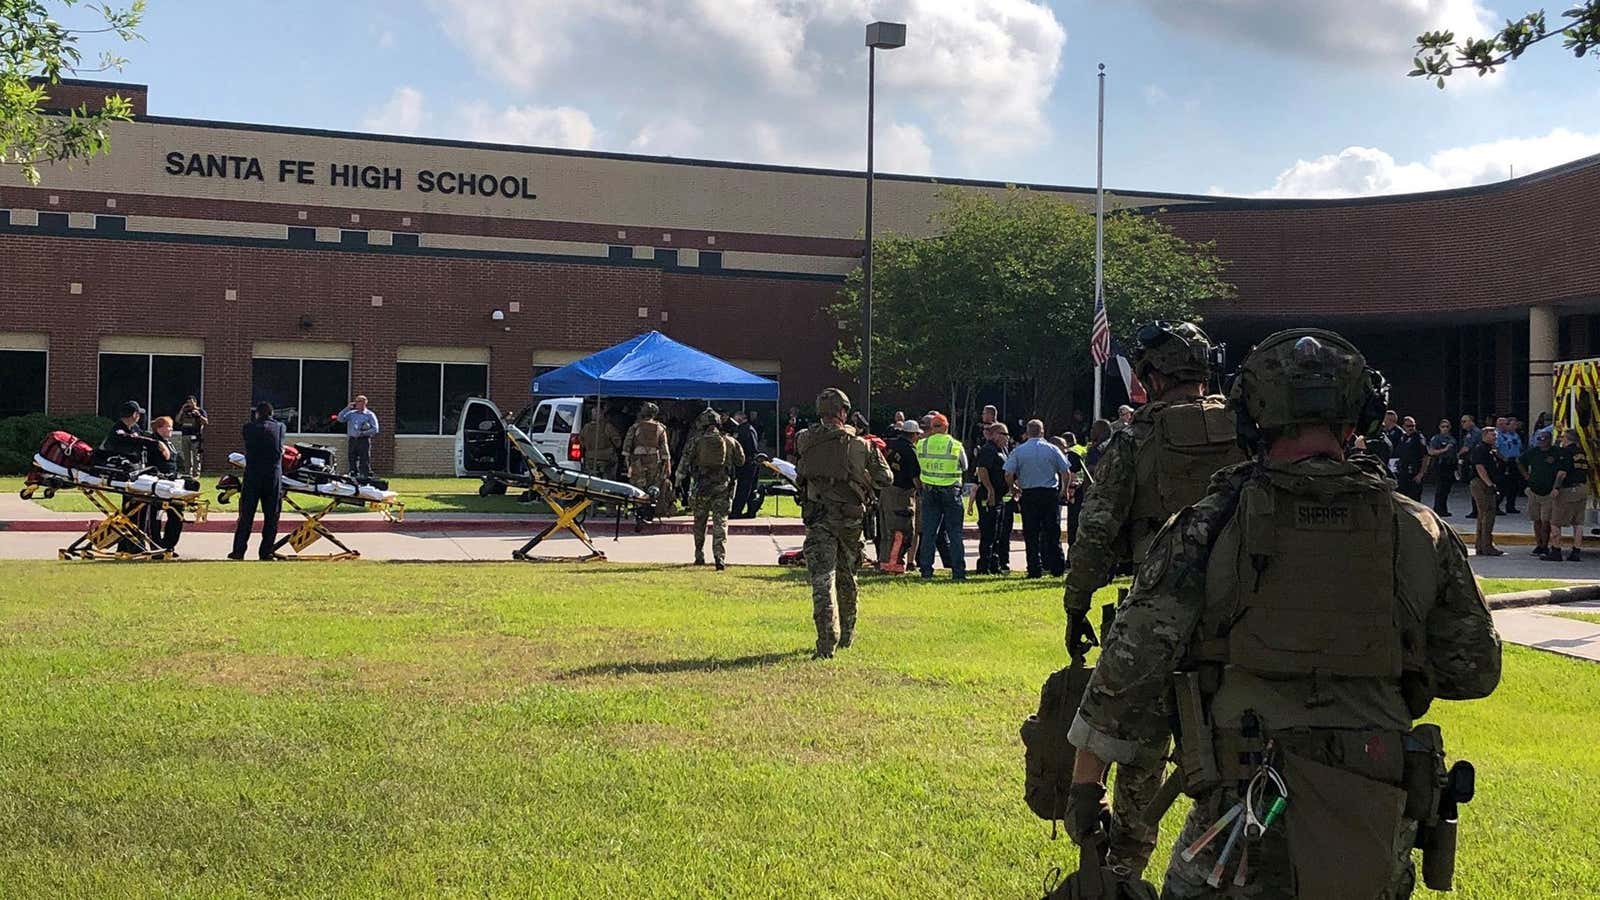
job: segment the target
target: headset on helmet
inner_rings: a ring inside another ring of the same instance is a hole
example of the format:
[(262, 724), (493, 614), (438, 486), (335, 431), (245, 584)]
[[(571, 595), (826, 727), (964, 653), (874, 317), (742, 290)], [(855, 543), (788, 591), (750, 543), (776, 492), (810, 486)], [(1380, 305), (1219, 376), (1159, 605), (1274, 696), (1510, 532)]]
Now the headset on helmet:
[(1383, 416), (1388, 404), (1389, 387), (1381, 372), (1367, 365), (1359, 349), (1337, 333), (1320, 329), (1292, 329), (1268, 335), (1244, 358), (1229, 390), (1229, 404), (1234, 408), (1239, 442), (1249, 452), (1260, 450), (1267, 432), (1296, 424), (1353, 425), (1362, 433)]
[(1136, 342), (1131, 355), (1134, 371), (1142, 380), (1151, 369), (1182, 381), (1208, 381), (1212, 366), (1212, 344), (1206, 333), (1193, 323), (1158, 320), (1140, 327), (1136, 334)]

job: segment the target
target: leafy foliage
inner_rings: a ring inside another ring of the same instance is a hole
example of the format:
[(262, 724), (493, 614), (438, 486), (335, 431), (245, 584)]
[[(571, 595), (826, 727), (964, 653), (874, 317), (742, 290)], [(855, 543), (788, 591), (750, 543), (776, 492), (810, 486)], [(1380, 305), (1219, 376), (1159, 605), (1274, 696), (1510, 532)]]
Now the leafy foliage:
[[(885, 233), (874, 242), (874, 302), (873, 383), (889, 391), (934, 387), (960, 394), (981, 383), (1005, 380), (1032, 385), (1034, 413), (1051, 418), (1069, 401), (1072, 385), (1092, 375), (1088, 341), (1093, 310), (1094, 216), (1058, 199), (1015, 188), (1002, 197), (953, 188), (941, 194), (942, 206), (931, 220), (937, 236), (925, 239)], [(1128, 335), (1144, 321), (1193, 317), (1195, 301), (1232, 296), (1213, 245), (1188, 243), (1151, 216), (1128, 212), (1108, 213), (1105, 223), (1104, 282), (1108, 313), (1114, 335)], [(838, 322), (858, 322), (861, 283), (859, 271), (847, 282), (844, 299), (831, 310)], [(852, 330), (838, 345), (834, 360), (843, 372), (859, 369), (859, 335)]]
[(1426, 32), (1418, 36), (1413, 68), (1407, 75), (1433, 80), (1441, 90), (1445, 87), (1445, 79), (1456, 71), (1475, 70), (1480, 77), (1492, 73), (1500, 66), (1521, 56), (1529, 47), (1557, 35), (1563, 36), (1563, 46), (1580, 59), (1600, 45), (1600, 0), (1587, 1), (1562, 12), (1563, 20), (1556, 30), (1549, 30), (1544, 10), (1532, 12), (1514, 20), (1507, 20), (1505, 27), (1493, 36), (1458, 40), (1453, 31), (1443, 30)]
[[(108, 96), (100, 109), (91, 112), (85, 104), (58, 116), (44, 113), (51, 85), (59, 84), (61, 78), (119, 69), (127, 61), (106, 50), (95, 66), (84, 65), (78, 39), (107, 33), (125, 42), (140, 38), (136, 30), (144, 11), (144, 0), (134, 0), (127, 9), (115, 9), (108, 5), (86, 6), (104, 27), (70, 29), (54, 19), (43, 0), (0, 0), (0, 165), (18, 165), (30, 185), (39, 183), (38, 164), (71, 159), (88, 159), (109, 149), (108, 123), (132, 118), (132, 105), (122, 96)], [(76, 7), (78, 0), (58, 0), (62, 8)]]
[(58, 430), (67, 431), (95, 446), (102, 442), (110, 430), (112, 422), (97, 415), (83, 415), (59, 416), (42, 413), (33, 413), (28, 415), (0, 418), (0, 474), (20, 474), (27, 471), (34, 456), (48, 433)]

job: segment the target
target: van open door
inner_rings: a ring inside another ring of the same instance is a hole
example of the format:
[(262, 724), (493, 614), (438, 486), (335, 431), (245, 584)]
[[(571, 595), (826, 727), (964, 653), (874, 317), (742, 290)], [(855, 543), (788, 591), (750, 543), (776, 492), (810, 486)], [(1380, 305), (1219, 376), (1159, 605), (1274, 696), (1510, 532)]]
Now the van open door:
[(457, 477), (483, 476), (492, 473), (507, 471), (510, 449), (501, 412), (493, 402), (483, 398), (468, 398), (463, 405), (455, 442), (455, 472)]

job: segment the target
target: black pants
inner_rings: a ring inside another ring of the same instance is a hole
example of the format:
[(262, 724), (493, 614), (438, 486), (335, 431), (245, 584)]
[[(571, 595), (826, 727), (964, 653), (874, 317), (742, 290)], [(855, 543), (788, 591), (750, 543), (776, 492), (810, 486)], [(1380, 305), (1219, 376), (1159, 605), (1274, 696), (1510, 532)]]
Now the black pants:
[(371, 465), (371, 436), (359, 436), (349, 438), (350, 450), (350, 474), (366, 477), (371, 477), (373, 473)]
[(1061, 547), (1059, 490), (1055, 488), (1030, 488), (1021, 492), (1021, 513), (1028, 577), (1040, 577), (1045, 570), (1060, 578), (1065, 572), (1065, 562)]
[(1521, 495), (1523, 488), (1520, 470), (1515, 461), (1507, 460), (1502, 462), (1501, 475), (1498, 486), (1499, 498), (1506, 512), (1516, 512), (1516, 499)]
[(758, 512), (753, 503), (758, 466), (755, 462), (747, 462), (737, 468), (735, 490), (729, 518), (754, 518)]
[(1397, 492), (1413, 500), (1420, 502), (1423, 488), (1422, 483), (1417, 477), (1417, 472), (1402, 467), (1397, 476)]
[(1080, 486), (1075, 492), (1073, 501), (1067, 505), (1068, 514), (1067, 541), (1069, 546), (1075, 542), (1078, 531), (1080, 517), (1085, 497), (1085, 490)]
[(1002, 501), (999, 505), (978, 504), (979, 553), (976, 574), (998, 574), (1009, 570), (1010, 544), (1013, 520), (1013, 507), (1009, 501)]
[(1453, 473), (1441, 468), (1438, 472), (1434, 495), (1433, 506), (1434, 511), (1442, 516), (1449, 516), (1448, 500), (1454, 483)]
[(265, 479), (245, 478), (239, 498), (239, 515), (234, 537), (233, 556), (242, 557), (247, 549), (252, 525), (258, 506), (262, 513), (261, 543), (258, 556), (262, 559), (273, 558), (273, 547), (276, 543), (281, 500), (280, 481), (275, 477)]
[[(130, 518), (137, 527), (159, 545), (160, 537), (158, 531), (158, 504), (154, 501), (137, 500), (131, 497), (124, 496), (122, 503), (122, 512)], [(122, 540), (116, 545), (119, 553), (132, 553), (139, 552), (140, 548), (131, 540)]]
[(169, 550), (175, 550), (176, 545), (180, 539), (185, 524), (181, 510), (170, 507), (165, 507), (160, 514), (165, 518), (159, 533), (151, 532), (153, 536), (159, 545)]

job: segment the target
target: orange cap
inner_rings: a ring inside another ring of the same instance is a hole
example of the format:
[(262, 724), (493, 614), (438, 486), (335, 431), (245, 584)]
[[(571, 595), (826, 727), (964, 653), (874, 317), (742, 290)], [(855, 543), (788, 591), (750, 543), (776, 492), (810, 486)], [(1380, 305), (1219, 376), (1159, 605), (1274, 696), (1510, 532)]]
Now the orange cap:
[(949, 421), (947, 417), (941, 413), (935, 413), (931, 414), (931, 424), (936, 427), (948, 429), (949, 425)]

